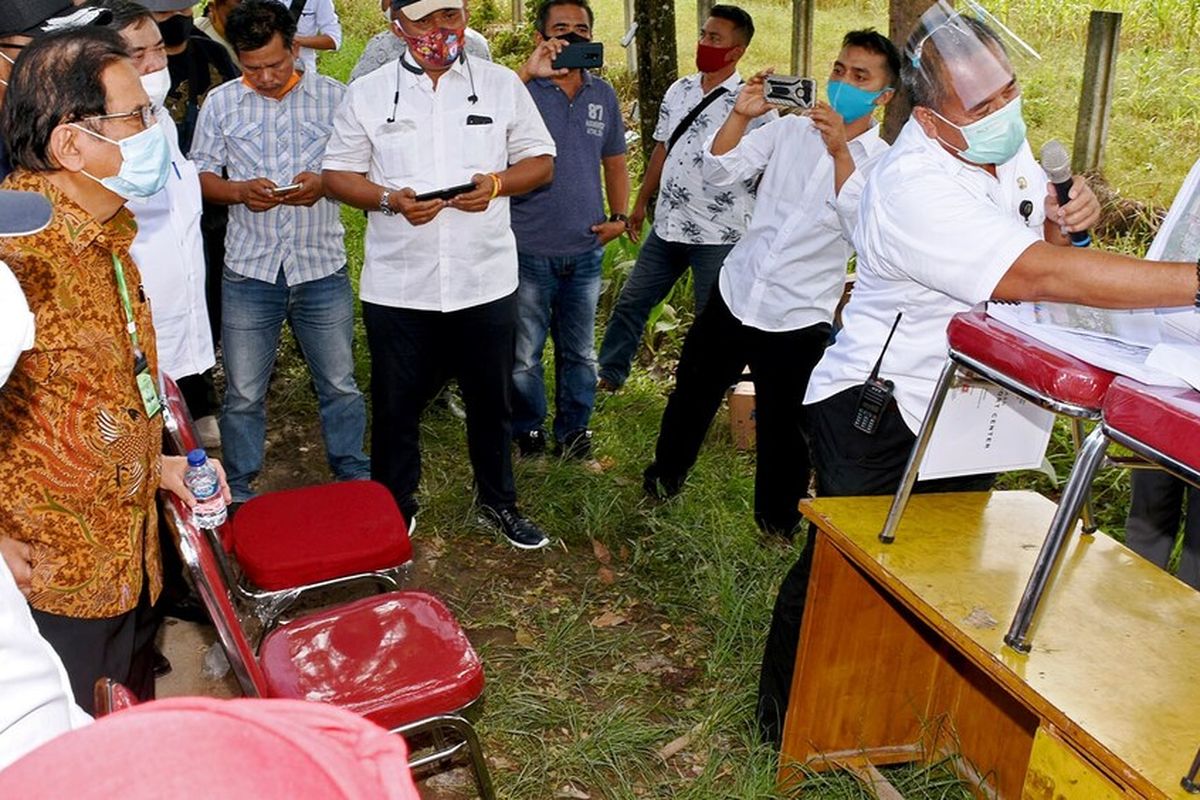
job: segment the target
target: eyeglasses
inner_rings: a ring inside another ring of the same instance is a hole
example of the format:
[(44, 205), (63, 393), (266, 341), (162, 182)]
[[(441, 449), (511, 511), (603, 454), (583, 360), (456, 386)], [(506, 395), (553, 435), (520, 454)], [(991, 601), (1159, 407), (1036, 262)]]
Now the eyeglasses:
[(148, 104), (127, 112), (81, 117), (77, 122), (97, 121), (140, 118), (143, 129), (147, 129), (156, 123), (156, 118), (159, 108), (154, 104)]

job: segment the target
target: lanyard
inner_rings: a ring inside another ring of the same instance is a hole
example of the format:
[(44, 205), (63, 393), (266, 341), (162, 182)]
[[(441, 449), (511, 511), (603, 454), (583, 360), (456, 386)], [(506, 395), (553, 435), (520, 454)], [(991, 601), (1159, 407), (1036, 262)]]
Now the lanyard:
[(140, 347), (138, 342), (137, 329), (130, 300), (122, 263), (114, 251), (111, 256), (119, 294), (126, 318), (126, 328), (133, 345), (135, 356), (141, 353)]
[(162, 405), (155, 387), (155, 382), (150, 373), (148, 362), (139, 345), (137, 331), (122, 264), (116, 254), (112, 252), (112, 261), (119, 294), (126, 318), (126, 328), (133, 346), (135, 380), (148, 418), (152, 417), (162, 410)]

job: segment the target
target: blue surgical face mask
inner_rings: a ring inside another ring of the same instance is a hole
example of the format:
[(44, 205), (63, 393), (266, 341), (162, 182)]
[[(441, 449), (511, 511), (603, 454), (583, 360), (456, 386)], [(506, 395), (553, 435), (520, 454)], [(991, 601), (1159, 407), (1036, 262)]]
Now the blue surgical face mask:
[(938, 138), (940, 142), (954, 150), (965, 160), (978, 165), (1002, 164), (1012, 159), (1020, 149), (1026, 137), (1026, 127), (1022, 114), (1021, 96), (1019, 95), (1003, 107), (969, 125), (961, 126), (955, 124), (933, 110), (929, 110), (949, 125), (958, 129), (969, 147), (960, 149)]
[(874, 110), (876, 99), (892, 87), (887, 87), (875, 92), (866, 91), (846, 82), (834, 80), (827, 83), (826, 94), (831, 107), (843, 118), (844, 123), (850, 124), (870, 114)]
[(80, 125), (73, 126), (121, 149), (122, 164), (117, 175), (98, 179), (85, 171), (83, 173), (114, 193), (126, 199), (145, 198), (154, 195), (166, 185), (171, 165), (171, 156), (169, 146), (161, 127), (155, 124), (143, 131), (119, 141), (111, 139)]

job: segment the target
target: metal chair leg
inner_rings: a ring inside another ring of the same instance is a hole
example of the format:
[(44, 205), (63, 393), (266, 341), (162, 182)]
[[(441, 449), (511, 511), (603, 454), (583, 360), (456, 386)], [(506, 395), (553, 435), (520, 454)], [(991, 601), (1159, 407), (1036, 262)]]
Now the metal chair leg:
[(906, 508), (916, 481), (920, 465), (923, 459), (947, 393), (957, 373), (957, 365), (952, 359), (948, 358), (941, 372), (928, 408), (904, 471), (901, 483), (894, 497), (879, 538), (883, 543), (892, 543), (901, 518)]
[(1079, 452), (1032, 572), (1017, 608), (1016, 613), (1004, 640), (1007, 645), (1022, 653), (1029, 652), (1028, 632), (1068, 534), (1074, 526), (1095, 474), (1103, 459), (1108, 442), (1101, 425), (1097, 426), (1087, 438)]
[(1200, 786), (1197, 782), (1198, 773), (1200, 773), (1200, 751), (1198, 751), (1189, 771), (1184, 777), (1181, 782), (1181, 786), (1190, 793), (1195, 794), (1200, 794)]
[[(1084, 500), (1080, 515), (1083, 533), (1092, 534), (1097, 530), (1097, 526), (1092, 508), (1089, 485), (1089, 490)], [(1074, 451), (1077, 456), (1084, 440), (1083, 423), (1081, 419), (1072, 417), (1070, 421), (1070, 428)]]
[[(392, 732), (408, 738), (429, 734), (435, 741), (433, 753), (415, 758), (409, 758), (409, 768), (414, 770), (452, 757), (465, 746), (468, 751), (479, 796), (485, 800), (495, 800), (495, 794), (481, 744), (471, 723), (459, 714), (448, 714), (429, 718), (393, 729)], [(452, 746), (437, 745), (446, 741), (442, 733), (448, 729), (458, 741)]]
[(473, 726), (464, 718), (457, 716), (447, 716), (444, 721), (451, 728), (467, 743), (479, 795), (484, 800), (495, 800), (495, 795), (490, 776), (479, 740)]

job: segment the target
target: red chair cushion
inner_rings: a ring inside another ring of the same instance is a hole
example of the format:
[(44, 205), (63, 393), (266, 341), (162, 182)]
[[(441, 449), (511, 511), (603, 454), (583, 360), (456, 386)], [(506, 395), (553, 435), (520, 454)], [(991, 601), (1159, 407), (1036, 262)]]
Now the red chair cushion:
[(1111, 385), (1103, 410), (1105, 424), (1116, 431), (1200, 472), (1200, 393), (1192, 389), (1148, 386), (1124, 377), (1118, 377)]
[(1043, 343), (989, 317), (980, 308), (954, 315), (947, 329), (948, 340), (951, 348), (1016, 381), (1037, 393), (1059, 402), (1099, 411), (1114, 375)]
[(324, 702), (346, 708), (390, 729), (432, 716), (456, 712), (473, 702), (482, 694), (484, 682), (482, 664), (451, 612), (435, 597), (424, 592), (402, 591), (371, 597), (305, 617), (277, 628), (264, 639), (259, 654), (269, 696)]
[(411, 560), (411, 547), (403, 517), (389, 490), (374, 481), (348, 481), (263, 494), (248, 501), (225, 527), (226, 547), (232, 551), (247, 577), (256, 587), (268, 590), (286, 589), (349, 575), (394, 568)]

